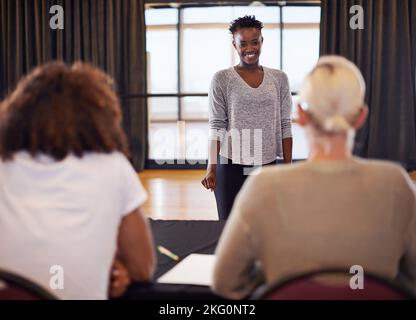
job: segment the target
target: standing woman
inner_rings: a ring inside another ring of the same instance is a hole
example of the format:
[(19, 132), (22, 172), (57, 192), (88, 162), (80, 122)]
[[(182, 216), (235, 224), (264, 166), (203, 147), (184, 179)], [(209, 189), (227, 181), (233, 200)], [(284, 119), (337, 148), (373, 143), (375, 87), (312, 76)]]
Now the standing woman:
[(253, 166), (276, 164), (276, 157), (283, 158), (284, 163), (290, 163), (292, 159), (292, 145), (291, 122), (290, 116), (292, 103), (288, 80), (286, 74), (282, 71), (263, 67), (259, 62), (263, 39), (261, 31), (264, 25), (253, 16), (245, 16), (232, 21), (229, 30), (233, 38), (232, 43), (240, 58), (239, 64), (233, 67), (216, 72), (211, 82), (209, 97), (209, 124), (210, 128), (209, 155), (206, 177), (201, 181), (204, 187), (215, 192), (219, 219), (227, 219), (232, 207), (235, 198)]

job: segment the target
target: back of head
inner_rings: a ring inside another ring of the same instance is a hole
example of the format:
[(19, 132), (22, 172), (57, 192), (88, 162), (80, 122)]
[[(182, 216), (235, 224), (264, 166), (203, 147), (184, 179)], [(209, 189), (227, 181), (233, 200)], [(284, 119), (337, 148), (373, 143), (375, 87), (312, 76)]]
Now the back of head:
[(62, 161), (69, 153), (80, 157), (86, 152), (99, 152), (108, 153), (114, 151), (120, 151), (127, 154), (127, 142), (121, 126), (121, 112), (117, 96), (111, 87), (112, 81), (110, 77), (100, 70), (90, 65), (79, 63), (69, 66), (61, 62), (52, 62), (36, 68), (18, 83), (17, 87), (0, 106), (0, 157), (4, 160), (11, 159), (17, 151), (27, 151), (33, 156), (40, 154), (45, 154)]
[(300, 96), (303, 108), (306, 109), (314, 124), (322, 131), (330, 133), (346, 131), (351, 128), (360, 108), (364, 105), (365, 83), (362, 75), (358, 68), (351, 62), (344, 58), (339, 56), (324, 56), (319, 59), (317, 64), (305, 79), (300, 92)]

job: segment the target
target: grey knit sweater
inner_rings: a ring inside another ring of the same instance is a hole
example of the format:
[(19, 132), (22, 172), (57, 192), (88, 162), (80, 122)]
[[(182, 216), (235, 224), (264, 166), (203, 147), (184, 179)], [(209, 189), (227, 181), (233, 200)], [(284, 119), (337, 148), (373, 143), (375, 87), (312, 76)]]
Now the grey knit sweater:
[(259, 165), (272, 162), (278, 157), (283, 158), (282, 145), (282, 139), (292, 137), (290, 118), (292, 103), (288, 80), (286, 74), (281, 71), (264, 67), (264, 78), (259, 87), (255, 88), (250, 87), (233, 67), (216, 72), (211, 82), (209, 94), (209, 116), (210, 140), (221, 140), (221, 147), (220, 154), (238, 164), (251, 165)]

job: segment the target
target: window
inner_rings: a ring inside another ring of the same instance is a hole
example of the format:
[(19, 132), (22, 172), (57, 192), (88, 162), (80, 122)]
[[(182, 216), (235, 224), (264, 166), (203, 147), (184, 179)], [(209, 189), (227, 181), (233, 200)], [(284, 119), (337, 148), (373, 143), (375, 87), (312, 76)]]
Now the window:
[[(287, 73), (295, 102), (303, 78), (316, 62), (319, 55), (319, 35), (320, 7), (315, 5), (303, 5), (241, 6), (223, 6), (197, 7), (181, 6), (158, 8), (147, 8), (145, 12), (146, 26), (148, 100), (150, 127), (150, 149), (149, 158), (155, 160), (169, 160), (180, 159), (203, 160), (207, 158), (208, 118), (208, 89), (212, 76), (216, 71), (227, 68), (238, 63), (239, 59), (231, 43), (231, 36), (228, 31), (229, 24), (233, 19), (248, 14), (253, 15), (264, 24), (263, 34), (264, 40), (260, 63), (271, 68), (281, 69)], [(307, 157), (308, 149), (303, 131), (294, 122), (293, 127), (294, 142), (293, 159), (302, 159)], [(296, 117), (295, 107), (292, 117)]]
[(282, 39), (283, 56), (282, 63), (283, 61), (282, 69), (287, 73), (292, 91), (298, 92), (301, 82), (305, 76), (316, 62), (319, 54), (319, 33), (320, 11), (320, 7), (282, 7), (283, 26), (284, 24)]

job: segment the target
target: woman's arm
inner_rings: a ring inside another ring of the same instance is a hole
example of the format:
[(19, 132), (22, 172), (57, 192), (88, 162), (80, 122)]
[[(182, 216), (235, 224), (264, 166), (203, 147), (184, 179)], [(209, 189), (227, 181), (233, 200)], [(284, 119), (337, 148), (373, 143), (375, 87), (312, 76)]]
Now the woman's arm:
[(285, 163), (292, 163), (292, 146), (293, 144), (292, 139), (291, 120), (292, 104), (292, 100), (291, 93), (287, 76), (285, 73), (281, 83), (281, 121), (282, 139), (283, 157)]
[(110, 275), (109, 292), (109, 297), (114, 298), (121, 297), (126, 291), (131, 282), (130, 276), (128, 271), (126, 267), (116, 257), (113, 261), (113, 265), (112, 266)]
[(209, 190), (214, 191), (216, 187), (216, 172), (217, 160), (220, 149), (220, 141), (214, 140), (209, 140), (209, 151), (208, 160), (207, 171), (205, 176), (201, 182), (206, 189), (211, 189)]
[(283, 157), (284, 163), (291, 163), (292, 161), (292, 149), (293, 141), (291, 137), (290, 138), (286, 138), (282, 139)]
[(209, 139), (208, 162), (206, 175), (201, 182), (205, 188), (210, 189), (214, 191), (216, 187), (216, 168), (218, 155), (220, 151), (220, 145), (225, 136), (228, 123), (226, 97), (225, 97), (221, 73), (216, 73), (211, 82), (209, 92)]
[(156, 261), (154, 246), (151, 232), (146, 219), (139, 208), (137, 208), (128, 214), (122, 219), (118, 235), (118, 256), (124, 264), (129, 272), (130, 276), (133, 280), (143, 282), (150, 281), (153, 275), (155, 269)]

